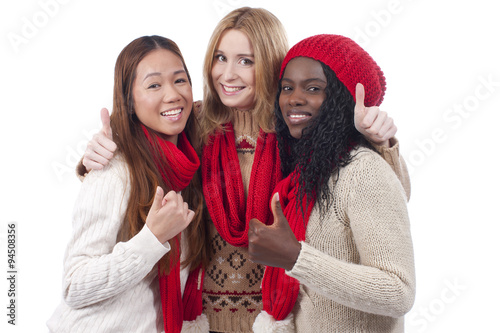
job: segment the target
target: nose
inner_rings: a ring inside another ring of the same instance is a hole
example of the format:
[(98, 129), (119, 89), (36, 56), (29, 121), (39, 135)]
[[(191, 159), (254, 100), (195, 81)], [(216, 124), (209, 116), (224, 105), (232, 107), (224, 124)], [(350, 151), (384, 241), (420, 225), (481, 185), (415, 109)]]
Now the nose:
[(293, 106), (300, 106), (305, 104), (306, 102), (306, 98), (305, 100), (304, 95), (301, 89), (295, 88), (291, 93), (288, 100), (290, 105)]
[(224, 69), (223, 73), (223, 77), (225, 81), (229, 81), (234, 80), (237, 76), (236, 71), (233, 65), (229, 63), (227, 63)]
[(172, 84), (166, 84), (162, 87), (164, 87), (164, 95), (163, 102), (166, 103), (173, 103), (177, 102), (181, 99), (181, 95), (178, 90), (176, 86)]

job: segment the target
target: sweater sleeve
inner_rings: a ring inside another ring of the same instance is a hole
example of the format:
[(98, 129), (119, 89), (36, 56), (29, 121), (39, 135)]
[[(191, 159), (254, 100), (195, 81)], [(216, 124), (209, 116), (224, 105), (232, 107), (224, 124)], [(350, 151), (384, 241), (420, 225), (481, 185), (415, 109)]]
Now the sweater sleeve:
[(162, 245), (146, 225), (139, 233), (126, 242), (117, 242), (117, 236), (122, 225), (130, 191), (127, 177), (117, 171), (116, 160), (103, 170), (90, 172), (83, 182), (73, 213), (73, 232), (71, 241), (67, 248), (64, 263), (63, 295), (66, 302), (70, 307), (81, 308), (110, 298), (128, 289), (139, 282), (148, 275), (160, 258), (170, 250), (168, 243)]
[(390, 147), (381, 146), (376, 144), (372, 143), (373, 147), (377, 150), (382, 157), (389, 165), (392, 169), (401, 183), (406, 195), (407, 201), (409, 201), (411, 193), (411, 186), (409, 174), (406, 163), (404, 159), (399, 153), (399, 141), (395, 137), (390, 139)]
[(392, 317), (400, 317), (409, 311), (413, 305), (415, 293), (415, 280), (413, 250), (405, 196), (401, 185), (387, 164), (378, 156), (371, 154), (370, 158), (362, 158), (352, 162), (348, 167), (343, 184), (350, 188), (345, 197), (347, 207), (346, 211), (355, 245), (359, 253), (360, 263), (350, 263), (329, 255), (302, 241), (302, 248), (296, 263), (288, 274), (318, 293), (340, 304), (365, 312)]

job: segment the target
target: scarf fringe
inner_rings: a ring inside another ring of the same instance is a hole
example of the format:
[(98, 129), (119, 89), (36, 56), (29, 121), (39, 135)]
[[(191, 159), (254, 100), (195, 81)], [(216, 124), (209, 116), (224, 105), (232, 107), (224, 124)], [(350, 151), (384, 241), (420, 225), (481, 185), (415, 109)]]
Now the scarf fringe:
[(269, 314), (265, 311), (262, 311), (256, 318), (252, 328), (254, 333), (291, 333), (295, 332), (294, 317), (292, 313), (288, 314), (286, 318), (282, 320), (276, 320), (273, 316)]
[(208, 333), (209, 331), (209, 322), (207, 316), (204, 314), (200, 314), (202, 315), (197, 316), (195, 320), (191, 321), (183, 321), (183, 323), (181, 333)]

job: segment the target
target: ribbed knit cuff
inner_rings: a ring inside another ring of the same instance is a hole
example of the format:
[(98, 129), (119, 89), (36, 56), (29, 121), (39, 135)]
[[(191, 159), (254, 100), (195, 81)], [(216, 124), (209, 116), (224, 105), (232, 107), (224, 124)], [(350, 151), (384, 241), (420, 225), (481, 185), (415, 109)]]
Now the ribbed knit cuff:
[(391, 166), (398, 165), (399, 165), (399, 141), (394, 137), (389, 140), (389, 147), (378, 145), (374, 143), (372, 143), (373, 146), (382, 156)]
[(301, 240), (301, 248), (295, 264), (290, 271), (285, 270), (285, 273), (290, 276), (299, 280), (303, 277), (309, 274), (314, 270), (314, 266), (319, 263), (312, 261), (316, 258), (315, 253), (318, 251), (308, 244)]
[(160, 243), (154, 234), (153, 234), (146, 224), (136, 236), (129, 240), (129, 245), (135, 248), (137, 253), (145, 260), (145, 265), (150, 265), (151, 267), (159, 261), (164, 255), (170, 251), (170, 245), (167, 241), (165, 244)]

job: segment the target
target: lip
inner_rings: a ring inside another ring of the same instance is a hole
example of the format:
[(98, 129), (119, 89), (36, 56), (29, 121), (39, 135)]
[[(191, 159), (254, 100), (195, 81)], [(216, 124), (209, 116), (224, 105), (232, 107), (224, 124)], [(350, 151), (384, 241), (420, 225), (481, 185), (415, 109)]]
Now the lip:
[(160, 115), (161, 117), (171, 121), (175, 121), (179, 120), (182, 116), (184, 108), (182, 107), (176, 107), (160, 112)]
[(292, 110), (287, 112), (286, 116), (287, 118), (291, 124), (300, 124), (306, 122), (307, 122), (311, 119), (312, 115), (311, 113), (305, 111), (297, 110)]
[(239, 94), (239, 93), (245, 89), (245, 86), (230, 86), (222, 84), (220, 84), (222, 92), (226, 95), (231, 96)]

